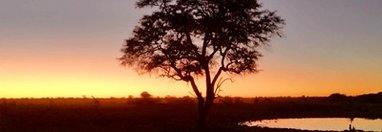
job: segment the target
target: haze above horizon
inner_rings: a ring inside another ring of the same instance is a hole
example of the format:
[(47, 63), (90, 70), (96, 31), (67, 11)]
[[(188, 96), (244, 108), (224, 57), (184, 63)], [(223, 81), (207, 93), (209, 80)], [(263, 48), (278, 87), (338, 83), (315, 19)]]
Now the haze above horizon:
[[(82, 97), (82, 95), (101, 97), (125, 97), (129, 95), (139, 96), (142, 91), (147, 91), (155, 96), (164, 96), (168, 95), (183, 96), (191, 95), (191, 88), (186, 83), (173, 81), (163, 78), (158, 78), (154, 75), (138, 75), (133, 69), (120, 66), (117, 58), (123, 54), (119, 52), (125, 39), (129, 38), (134, 27), (142, 16), (151, 12), (151, 9), (136, 9), (132, 0), (111, 0), (107, 1), (97, 0), (41, 0), (37, 1), (23, 0), (1, 0), (0, 5), (0, 97)], [(382, 91), (382, 7), (382, 0), (338, 0), (334, 1), (330, 0), (311, 1), (301, 0), (290, 0), (286, 1), (276, 0), (271, 1), (261, 0), (265, 9), (276, 10), (280, 16), (286, 20), (284, 31), (286, 37), (273, 39), (268, 47), (261, 49), (264, 56), (259, 62), (259, 68), (263, 70), (256, 74), (240, 76), (231, 76), (236, 81), (223, 85), (221, 96), (242, 96), (246, 97), (257, 96), (327, 96), (333, 93), (342, 93), (348, 95), (357, 95), (371, 93), (377, 93)]]

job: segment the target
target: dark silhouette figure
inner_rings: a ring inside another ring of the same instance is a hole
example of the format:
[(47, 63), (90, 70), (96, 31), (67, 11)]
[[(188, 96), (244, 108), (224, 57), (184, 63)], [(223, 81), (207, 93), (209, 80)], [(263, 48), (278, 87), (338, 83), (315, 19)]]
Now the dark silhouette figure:
[[(120, 58), (122, 65), (135, 66), (140, 73), (155, 72), (161, 76), (190, 83), (197, 98), (199, 117), (198, 124), (200, 128), (204, 127), (207, 113), (209, 112), (214, 100), (217, 96), (220, 87), (224, 80), (220, 76), (222, 72), (233, 74), (253, 73), (257, 71), (257, 59), (262, 56), (258, 49), (261, 46), (267, 45), (270, 40), (273, 36), (281, 36), (281, 29), (284, 24), (284, 20), (273, 11), (262, 9), (262, 5), (255, 0), (147, 0), (139, 0), (136, 4), (138, 8), (151, 7), (158, 9), (150, 15), (145, 15), (140, 21), (139, 25), (134, 28), (133, 35), (127, 41), (121, 51), (125, 54)], [(195, 81), (196, 77), (205, 76), (205, 86), (206, 90), (204, 95), (200, 90)]]
[(350, 119), (349, 130), (350, 132), (354, 132), (355, 131), (355, 127), (353, 126), (352, 125), (353, 120), (354, 122), (354, 118), (352, 116)]
[(355, 127), (350, 124), (349, 125), (349, 132), (355, 132), (356, 131)]

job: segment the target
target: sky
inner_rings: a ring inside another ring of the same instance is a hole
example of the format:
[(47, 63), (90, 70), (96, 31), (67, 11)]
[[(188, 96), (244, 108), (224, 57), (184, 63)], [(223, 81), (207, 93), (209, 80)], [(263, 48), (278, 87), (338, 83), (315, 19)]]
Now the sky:
[[(151, 9), (136, 9), (133, 0), (0, 0), (0, 97), (12, 98), (27, 97), (80, 97), (84, 95), (99, 97), (125, 97), (130, 95), (137, 96), (143, 91), (147, 91), (155, 96), (192, 96), (191, 86), (183, 82), (178, 82), (164, 78), (160, 78), (153, 74), (140, 75), (132, 68), (120, 66), (118, 59), (122, 54), (120, 50), (125, 40), (131, 36), (133, 28), (144, 14), (150, 14)], [(246, 97), (263, 96), (327, 96), (333, 93), (342, 93), (348, 95), (355, 95), (382, 92), (382, 0), (262, 0), (264, 8), (271, 10), (277, 10), (277, 14), (286, 20), (286, 24), (283, 30), (285, 35), (283, 38), (274, 38), (271, 42), (269, 47), (264, 47), (260, 49), (264, 56), (258, 61), (261, 72), (254, 74), (230, 76), (234, 81), (225, 83), (222, 87), (221, 96), (242, 96)]]

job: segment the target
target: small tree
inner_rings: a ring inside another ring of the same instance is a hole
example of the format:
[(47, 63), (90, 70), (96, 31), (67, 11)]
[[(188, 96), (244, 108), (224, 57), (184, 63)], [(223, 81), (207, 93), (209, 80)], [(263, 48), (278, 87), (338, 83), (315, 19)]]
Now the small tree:
[[(222, 72), (233, 74), (253, 73), (257, 71), (257, 64), (256, 62), (261, 55), (257, 48), (267, 44), (274, 35), (281, 36), (281, 29), (284, 24), (284, 20), (277, 16), (274, 11), (265, 10), (256, 0), (139, 0), (136, 4), (138, 8), (151, 7), (158, 9), (150, 15), (145, 15), (140, 21), (139, 25), (134, 28), (133, 36), (126, 40), (126, 43), (122, 49), (123, 55), (120, 59), (123, 65), (134, 66), (141, 72), (153, 72), (159, 74), (160, 76), (190, 83), (195, 94), (197, 96), (199, 117), (198, 123), (200, 127), (204, 126), (207, 114), (213, 104), (213, 100), (217, 97), (217, 93), (223, 81), (220, 76)], [(206, 91), (204, 95), (200, 90), (196, 83), (196, 77), (205, 76), (205, 85)]]
[(152, 95), (147, 92), (148, 91), (144, 91), (140, 94), (141, 98), (146, 99), (151, 98)]

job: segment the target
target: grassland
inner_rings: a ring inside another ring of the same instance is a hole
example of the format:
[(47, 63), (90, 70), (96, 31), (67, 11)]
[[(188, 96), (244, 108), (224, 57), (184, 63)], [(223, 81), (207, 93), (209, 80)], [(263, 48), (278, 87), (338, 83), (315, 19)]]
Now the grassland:
[[(0, 99), (0, 132), (63, 132), (114, 132), (147, 131), (197, 131), (196, 127), (196, 104), (195, 99), (188, 97), (179, 98), (168, 97), (164, 98), (99, 98), (95, 99), (89, 98), (65, 98), (19, 99)], [(295, 98), (289, 97), (267, 98), (249, 98), (227, 97), (217, 99), (208, 119), (208, 131), (298, 131), (300, 130), (282, 129), (275, 129), (238, 126), (237, 123), (243, 121), (276, 118), (299, 117), (353, 117), (382, 118), (382, 102), (378, 98), (366, 96), (360, 97), (350, 97), (334, 96), (329, 98), (325, 97), (303, 97)]]

